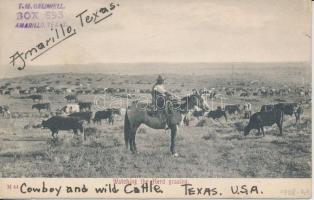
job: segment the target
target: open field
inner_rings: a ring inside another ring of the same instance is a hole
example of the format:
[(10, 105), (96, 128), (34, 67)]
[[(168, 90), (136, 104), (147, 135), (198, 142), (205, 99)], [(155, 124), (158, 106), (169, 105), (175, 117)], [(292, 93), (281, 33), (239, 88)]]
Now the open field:
[[(311, 131), (312, 127), (311, 104), (303, 105), (304, 112), (300, 124), (295, 125), (295, 118), (290, 116), (284, 116), (283, 136), (279, 136), (278, 126), (266, 127), (266, 137), (256, 136), (254, 130), (247, 137), (243, 136), (243, 128), (248, 122), (242, 115), (228, 116), (228, 121), (192, 118), (190, 126), (180, 126), (176, 140), (176, 146), (179, 156), (174, 158), (170, 153), (170, 131), (154, 130), (142, 125), (136, 137), (137, 142), (138, 154), (133, 154), (125, 148), (123, 136), (123, 115), (117, 117), (113, 126), (103, 121), (102, 125), (85, 124), (86, 142), (69, 131), (59, 131), (59, 141), (53, 143), (49, 129), (32, 128), (50, 115), (45, 110), (40, 114), (35, 110), (30, 109), (33, 103), (30, 99), (20, 99), (18, 93), (9, 95), (0, 95), (1, 105), (8, 105), (12, 114), (11, 119), (0, 117), (0, 177), (226, 177), (311, 177)], [(249, 87), (256, 88), (269, 86), (275, 88), (289, 87), (294, 88), (304, 86), (304, 81), (297, 78), (297, 74), (292, 71), (284, 70), (267, 75), (253, 71), (244, 70), (235, 72), (231, 77), (229, 73), (207, 75), (165, 74), (167, 88), (178, 96), (182, 96), (191, 92), (193, 88), (212, 88), (233, 87)], [(20, 86), (24, 88), (34, 86), (45, 85), (48, 81), (53, 88), (77, 88), (76, 81), (88, 88), (104, 88), (151, 89), (157, 75), (128, 75), (92, 74), (82, 74), (69, 73), (28, 76), (1, 80), (0, 85), (10, 82), (12, 86)], [(243, 104), (247, 102), (252, 103), (253, 113), (260, 110), (260, 105), (281, 102), (296, 102), (307, 98), (293, 93), (283, 96), (258, 96), (240, 97), (238, 93), (223, 100), (224, 104)], [(43, 93), (44, 101), (52, 104), (52, 112), (66, 105), (65, 94)], [(81, 101), (94, 101), (96, 94), (83, 94), (78, 96)], [(132, 99), (140, 96), (150, 98), (150, 93), (134, 93)], [(218, 98), (213, 101), (214, 108), (221, 104)], [(248, 85), (254, 80), (258, 80), (256, 84)], [(125, 107), (125, 98), (121, 106)], [(104, 107), (112, 102), (108, 100)], [(96, 105), (91, 110), (96, 111)]]

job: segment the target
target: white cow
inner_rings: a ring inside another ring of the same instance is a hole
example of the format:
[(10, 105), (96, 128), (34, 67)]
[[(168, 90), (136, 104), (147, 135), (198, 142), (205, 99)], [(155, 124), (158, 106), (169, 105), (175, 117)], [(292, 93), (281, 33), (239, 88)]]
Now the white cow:
[(70, 113), (78, 112), (80, 111), (79, 106), (78, 104), (68, 104), (62, 108), (61, 111), (62, 111), (67, 114), (72, 114)]

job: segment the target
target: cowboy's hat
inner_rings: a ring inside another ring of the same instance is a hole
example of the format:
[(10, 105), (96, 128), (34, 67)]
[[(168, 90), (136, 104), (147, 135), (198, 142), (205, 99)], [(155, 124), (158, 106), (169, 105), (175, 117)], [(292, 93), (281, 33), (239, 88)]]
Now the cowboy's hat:
[(159, 81), (164, 81), (165, 79), (160, 75), (159, 74), (156, 80)]

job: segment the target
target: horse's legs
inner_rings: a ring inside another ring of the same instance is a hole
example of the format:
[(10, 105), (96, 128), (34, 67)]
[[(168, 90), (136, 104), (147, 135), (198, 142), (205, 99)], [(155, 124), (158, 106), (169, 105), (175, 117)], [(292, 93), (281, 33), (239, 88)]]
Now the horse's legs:
[(134, 145), (133, 144), (133, 140), (135, 140), (135, 136), (134, 132), (136, 131), (132, 130), (130, 133), (129, 140), (130, 149), (132, 153), (135, 153)]
[(137, 151), (135, 139), (136, 137), (136, 132), (135, 130), (133, 135), (132, 133), (132, 140), (133, 142), (132, 143), (135, 154)]
[(131, 153), (135, 153), (137, 152), (135, 140), (137, 130), (139, 126), (140, 125), (133, 125), (133, 127), (131, 128), (129, 140), (130, 150), (133, 152)]
[(265, 136), (264, 129), (262, 125), (261, 129), (263, 134), (263, 138)]
[(177, 127), (178, 126), (174, 125), (172, 126), (171, 127), (171, 143), (170, 150), (173, 155), (176, 153), (175, 150), (175, 139), (177, 131)]

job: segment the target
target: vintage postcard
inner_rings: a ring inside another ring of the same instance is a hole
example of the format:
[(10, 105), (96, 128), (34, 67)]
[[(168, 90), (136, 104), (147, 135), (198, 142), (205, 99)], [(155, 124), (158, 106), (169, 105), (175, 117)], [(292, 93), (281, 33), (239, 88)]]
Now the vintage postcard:
[(311, 57), (312, 32), (311, 28), (312, 6), (310, 0), (97, 0), (0, 0), (0, 199), (63, 198), (118, 198), (122, 199), (147, 198), (204, 198), (247, 198), (251, 199), (276, 198), (312, 198), (312, 80)]

